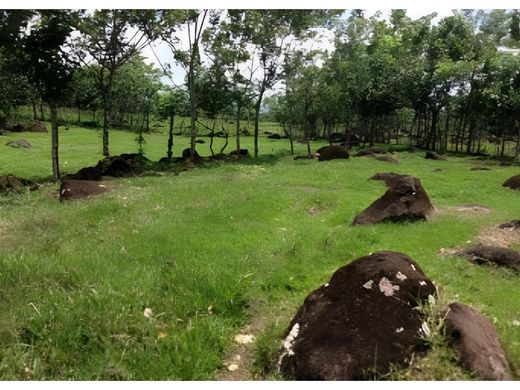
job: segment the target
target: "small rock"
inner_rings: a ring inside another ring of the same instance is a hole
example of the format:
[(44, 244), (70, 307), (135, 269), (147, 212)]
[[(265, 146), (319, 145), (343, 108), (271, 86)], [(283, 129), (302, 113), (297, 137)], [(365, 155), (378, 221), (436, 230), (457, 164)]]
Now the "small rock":
[(228, 371), (232, 371), (230, 372), (236, 371), (239, 367), (238, 365), (233, 363), (234, 364), (231, 364), (227, 367)]
[(234, 340), (236, 343), (244, 345), (247, 344), (253, 343), (255, 340), (255, 336), (248, 334), (240, 334), (236, 336), (235, 336)]
[(143, 314), (145, 317), (149, 318), (153, 316), (153, 312), (151, 308), (145, 308)]

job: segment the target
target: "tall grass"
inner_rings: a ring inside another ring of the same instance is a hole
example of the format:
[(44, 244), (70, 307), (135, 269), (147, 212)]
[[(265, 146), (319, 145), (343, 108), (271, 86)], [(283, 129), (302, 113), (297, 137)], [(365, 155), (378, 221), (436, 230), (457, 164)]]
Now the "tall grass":
[[(469, 171), (477, 162), (469, 158), (449, 157), (447, 161), (428, 161), (420, 154), (399, 152), (400, 166), (366, 158), (322, 162), (291, 159), (287, 140), (272, 141), (262, 137), (260, 147), (261, 159), (235, 163), (216, 163), (178, 174), (114, 179), (117, 188), (97, 198), (61, 203), (52, 194), (57, 185), (47, 185), (36, 192), (0, 198), (0, 379), (212, 379), (239, 328), (259, 315), (268, 318), (265, 337), (260, 337), (262, 345), (272, 346), (307, 294), (328, 279), (335, 270), (356, 258), (378, 250), (394, 250), (406, 253), (419, 263), (424, 272), (450, 295), (478, 308), (495, 323), (514, 370), (520, 369), (520, 328), (514, 322), (520, 320), (519, 276), (507, 270), (473, 265), (466, 260), (438, 255), (440, 248), (462, 245), (473, 239), (481, 227), (520, 217), (519, 193), (500, 186), (504, 179), (518, 173), (518, 168), (491, 165), (491, 171)], [(367, 180), (375, 172), (391, 171), (418, 175), (438, 210), (437, 217), (428, 222), (351, 227), (352, 218), (385, 191), (381, 183)], [(40, 180), (50, 175), (50, 138), (49, 134), (23, 134), (34, 146), (29, 150), (13, 149), (0, 145), (0, 171)], [(95, 163), (101, 156), (100, 132), (78, 128), (61, 131), (61, 160), (65, 174)], [(112, 131), (111, 154), (135, 151), (134, 133)], [(166, 134), (148, 134), (144, 153), (154, 161), (165, 155)], [(492, 209), (488, 214), (460, 214), (447, 207), (476, 202)], [(188, 138), (177, 137), (173, 155), (177, 155), (188, 145)], [(201, 155), (209, 155), (208, 143), (197, 146)], [(243, 144), (251, 150), (252, 138), (244, 137)], [(305, 154), (304, 144), (296, 144), (297, 153)], [(21, 135), (0, 136), (1, 143)], [(273, 354), (261, 353), (264, 363)], [(312, 143), (314, 149), (324, 143)]]

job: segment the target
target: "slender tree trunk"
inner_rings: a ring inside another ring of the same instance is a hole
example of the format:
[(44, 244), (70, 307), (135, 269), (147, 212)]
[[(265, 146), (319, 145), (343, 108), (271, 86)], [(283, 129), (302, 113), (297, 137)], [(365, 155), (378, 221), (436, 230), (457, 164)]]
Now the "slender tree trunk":
[(292, 132), (292, 125), (293, 124), (289, 123), (289, 138), (291, 151), (291, 155), (294, 155), (293, 135)]
[(58, 117), (57, 108), (53, 102), (49, 103), (51, 118), (51, 155), (52, 163), (53, 179), (57, 182), (60, 178), (59, 157), (59, 144), (58, 121)]
[(265, 87), (264, 83), (262, 83), (258, 99), (255, 105), (255, 116), (254, 137), (254, 158), (258, 158), (258, 146), (259, 126), (259, 117), (261, 104), (264, 92), (265, 92)]
[(237, 107), (236, 126), (236, 149), (238, 154), (240, 155), (240, 120), (242, 104), (241, 103), (241, 98), (237, 98)]
[(44, 121), (45, 120), (44, 113), (43, 104), (43, 100), (40, 100), (40, 121)]
[(172, 150), (174, 141), (173, 137), (174, 135), (174, 106), (171, 102), (170, 106), (170, 110), (169, 133), (168, 142), (167, 159), (171, 161), (173, 155)]
[(110, 115), (108, 106), (107, 105), (106, 99), (104, 99), (103, 106), (103, 129), (102, 136), (103, 150), (102, 152), (104, 157), (107, 158), (109, 157), (109, 126), (110, 118), (109, 120)]
[(78, 125), (81, 125), (81, 107), (78, 103), (78, 107), (76, 108), (78, 108), (77, 112), (78, 118)]
[(211, 136), (210, 145), (209, 145), (212, 156), (214, 156), (213, 144), (214, 138), (214, 131), (216, 124), (216, 118), (213, 123), (213, 125), (211, 131)]
[(371, 118), (371, 123), (369, 137), (369, 147), (373, 147), (374, 145), (374, 140), (375, 126), (376, 118), (375, 113), (375, 109), (372, 109)]
[(36, 120), (37, 118), (36, 108), (36, 104), (35, 99), (32, 99), (32, 106), (33, 116), (33, 120)]

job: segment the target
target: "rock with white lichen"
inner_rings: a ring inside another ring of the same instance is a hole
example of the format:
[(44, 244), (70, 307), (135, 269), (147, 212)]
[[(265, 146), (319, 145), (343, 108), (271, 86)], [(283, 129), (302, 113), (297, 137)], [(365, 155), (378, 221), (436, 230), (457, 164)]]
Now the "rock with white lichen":
[(303, 380), (349, 380), (373, 378), (374, 373), (384, 374), (389, 372), (391, 366), (406, 363), (412, 355), (426, 349), (421, 337), (424, 333), (423, 326), (424, 319), (419, 311), (415, 309), (419, 302), (427, 300), (429, 295), (435, 295), (435, 287), (413, 260), (404, 254), (393, 252), (379, 252), (356, 260), (336, 271), (329, 282), (310, 294), (287, 328), (277, 367), (285, 378)]

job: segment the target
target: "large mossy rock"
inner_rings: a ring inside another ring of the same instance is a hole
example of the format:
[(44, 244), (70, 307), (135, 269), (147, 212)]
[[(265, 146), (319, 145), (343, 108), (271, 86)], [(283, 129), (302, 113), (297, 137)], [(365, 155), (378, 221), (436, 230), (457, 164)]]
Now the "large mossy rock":
[(355, 225), (365, 225), (378, 223), (386, 221), (404, 221), (427, 220), (433, 215), (435, 210), (430, 200), (419, 179), (413, 176), (390, 173), (373, 175), (372, 179), (383, 180), (388, 188), (384, 195), (378, 199), (362, 212), (356, 216), (352, 224)]
[(457, 303), (452, 303), (443, 310), (443, 317), (445, 321), (446, 332), (449, 337), (449, 341), (458, 355), (463, 365), (481, 379), (486, 380), (512, 380), (511, 372), (503, 349), (501, 345), (495, 328), (491, 322), (480, 313), (473, 309), (463, 304)]
[(48, 130), (45, 125), (41, 122), (37, 121), (35, 121), (29, 125), (25, 127), (24, 127), (23, 131), (32, 132), (37, 132), (46, 133), (49, 131)]
[(347, 149), (340, 145), (332, 145), (330, 146), (325, 146), (317, 150), (316, 154), (319, 161), (326, 161), (336, 159), (349, 159), (349, 153)]
[(519, 190), (520, 190), (520, 174), (509, 178), (503, 184), (504, 187), (508, 187), (512, 189)]
[(422, 314), (414, 307), (435, 293), (435, 287), (422, 271), (417, 263), (404, 254), (393, 252), (379, 252), (358, 259), (336, 271), (328, 283), (311, 293), (290, 323), (286, 331), (284, 345), (279, 361), (280, 372), (288, 379), (309, 380), (351, 380), (372, 378), (375, 372), (382, 374), (388, 373), (392, 366), (409, 362), (413, 354), (424, 350), (425, 346), (420, 337), (423, 321)]

